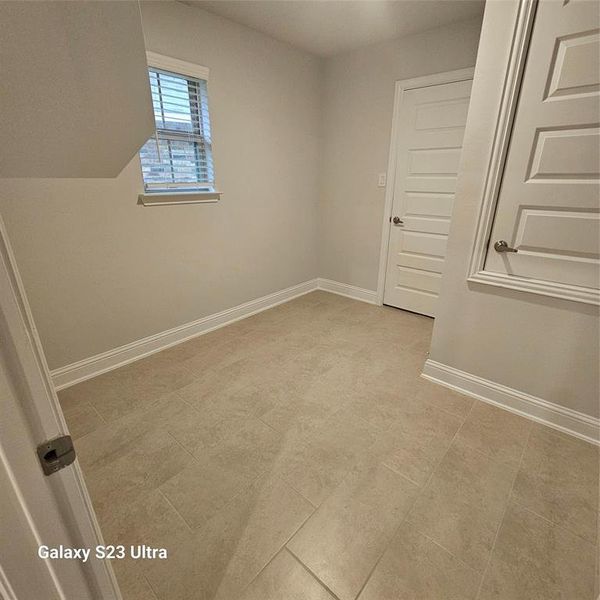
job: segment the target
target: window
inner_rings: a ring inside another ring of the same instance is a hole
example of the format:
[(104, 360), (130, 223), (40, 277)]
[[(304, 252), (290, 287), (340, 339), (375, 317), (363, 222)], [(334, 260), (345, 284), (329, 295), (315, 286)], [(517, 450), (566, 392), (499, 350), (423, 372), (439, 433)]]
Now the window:
[[(149, 74), (156, 129), (156, 133), (141, 149), (140, 156), (144, 185), (144, 193), (141, 198), (143, 203), (165, 203), (164, 196), (185, 195), (184, 202), (192, 195), (199, 201), (218, 198), (219, 194), (215, 191), (211, 135), (207, 93), (208, 69), (152, 53), (148, 53)], [(151, 199), (153, 194), (158, 202)]]

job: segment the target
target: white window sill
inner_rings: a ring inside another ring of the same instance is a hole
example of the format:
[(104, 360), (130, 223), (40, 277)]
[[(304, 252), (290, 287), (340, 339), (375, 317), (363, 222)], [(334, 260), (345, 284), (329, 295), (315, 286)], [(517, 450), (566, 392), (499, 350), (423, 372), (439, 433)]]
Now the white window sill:
[(209, 192), (167, 192), (139, 194), (137, 203), (146, 206), (159, 206), (179, 204), (195, 204), (214, 203), (218, 202), (221, 196), (221, 192), (213, 191)]

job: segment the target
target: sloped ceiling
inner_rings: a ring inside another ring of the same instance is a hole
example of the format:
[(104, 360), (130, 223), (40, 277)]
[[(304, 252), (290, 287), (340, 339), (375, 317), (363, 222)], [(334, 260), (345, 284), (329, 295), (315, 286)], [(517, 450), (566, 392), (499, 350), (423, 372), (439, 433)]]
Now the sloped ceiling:
[(0, 130), (3, 134), (0, 149), (0, 177), (83, 178), (116, 177), (153, 132), (154, 125), (140, 14), (137, 2), (0, 2), (0, 48), (2, 79), (0, 94)]

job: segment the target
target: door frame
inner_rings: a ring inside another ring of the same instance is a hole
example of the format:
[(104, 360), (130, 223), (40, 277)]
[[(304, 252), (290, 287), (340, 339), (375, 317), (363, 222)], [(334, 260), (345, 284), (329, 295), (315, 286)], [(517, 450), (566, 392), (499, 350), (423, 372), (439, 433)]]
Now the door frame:
[(442, 72), (410, 79), (399, 80), (395, 82), (395, 91), (387, 172), (387, 182), (383, 218), (376, 301), (376, 305), (383, 305), (389, 246), (390, 232), (391, 226), (389, 221), (392, 211), (396, 178), (397, 138), (399, 133), (399, 117), (405, 91), (456, 82), (472, 80), (474, 76), (475, 66), (462, 69)]
[(513, 34), (511, 38), (501, 100), (496, 116), (496, 131), (487, 168), (475, 238), (471, 253), (467, 276), (469, 282), (488, 285), (594, 305), (600, 305), (600, 291), (578, 286), (525, 277), (520, 277), (485, 270), (485, 261), (488, 250), (488, 243), (496, 210), (519, 94), (527, 56), (527, 52), (533, 29), (538, 0), (523, 0), (518, 4), (513, 23)]
[[(0, 215), (0, 332), (3, 338), (0, 356), (0, 374), (4, 390), (9, 392), (0, 401), (3, 414), (4, 434), (0, 439), (0, 467), (4, 480), (11, 483), (0, 490), (0, 499), (18, 517), (13, 524), (16, 539), (12, 542), (18, 548), (24, 548), (22, 540), (35, 540), (34, 545), (60, 543), (65, 540), (76, 546), (93, 549), (104, 542), (78, 461), (50, 476), (43, 476), (37, 457), (36, 446), (59, 435), (68, 434), (68, 429), (57, 397), (2, 217)], [(0, 567), (0, 588), (9, 600), (14, 598), (7, 572), (22, 573), (39, 574), (37, 584), (45, 580), (46, 598), (69, 598), (118, 600), (122, 598), (112, 567), (108, 561), (91, 559), (86, 564), (79, 561), (41, 559), (34, 552), (27, 563), (20, 552), (2, 553), (3, 563)]]

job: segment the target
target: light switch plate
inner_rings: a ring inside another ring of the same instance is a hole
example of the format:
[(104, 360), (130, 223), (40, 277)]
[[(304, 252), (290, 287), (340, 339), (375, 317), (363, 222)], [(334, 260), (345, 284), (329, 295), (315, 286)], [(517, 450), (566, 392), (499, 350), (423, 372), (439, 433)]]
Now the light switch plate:
[(383, 173), (379, 173), (378, 175), (378, 179), (377, 186), (380, 187), (385, 187), (386, 185), (386, 174), (385, 172)]

